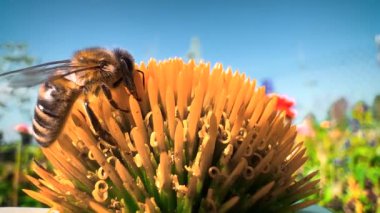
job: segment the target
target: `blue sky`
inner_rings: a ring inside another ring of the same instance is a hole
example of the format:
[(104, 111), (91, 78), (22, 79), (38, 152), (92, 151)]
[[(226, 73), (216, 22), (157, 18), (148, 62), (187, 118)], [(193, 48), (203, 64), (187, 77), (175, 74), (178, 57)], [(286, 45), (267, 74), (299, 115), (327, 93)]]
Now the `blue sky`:
[(317, 114), (319, 118), (323, 119), (330, 103), (343, 95), (352, 103), (358, 100), (364, 100), (371, 103), (375, 94), (380, 94), (380, 65), (376, 61), (377, 49), (374, 40), (375, 35), (380, 34), (380, 1), (321, 0), (277, 1), (266, 0), (254, 1), (110, 1), (102, 0), (76, 1), (38, 0), (32, 1), (10, 0), (0, 0), (0, 43), (9, 42), (27, 42), (30, 48), (29, 53), (37, 57), (42, 62), (70, 57), (74, 50), (90, 46), (119, 47), (127, 49), (132, 53), (137, 61), (145, 61), (152, 57), (160, 59), (177, 56), (185, 57), (192, 37), (197, 36), (201, 41), (202, 58), (213, 63), (218, 62), (247, 73), (248, 77), (260, 79), (272, 78), (276, 92), (295, 98), (300, 118), (311, 111)]
[(79, 1), (58, 1), (38, 0), (34, 1), (2, 0), (0, 4), (0, 12), (1, 28), (0, 41), (24, 41), (30, 44), (31, 52), (46, 60), (56, 58), (69, 57), (74, 49), (97, 45), (110, 47), (119, 46), (129, 49), (138, 60), (145, 60), (152, 56), (160, 58), (184, 55), (188, 49), (189, 41), (192, 36), (197, 36), (202, 40), (203, 56), (206, 60), (223, 62), (247, 71), (252, 69), (253, 65), (259, 69), (278, 69), (273, 63), (288, 66), (302, 52), (310, 57), (354, 47), (366, 46), (374, 48), (373, 41), (374, 35), (380, 32), (380, 1), (326, 1), (280, 1), (249, 1), (237, 4), (232, 1), (165, 1), (114, 1), (99, 0)]

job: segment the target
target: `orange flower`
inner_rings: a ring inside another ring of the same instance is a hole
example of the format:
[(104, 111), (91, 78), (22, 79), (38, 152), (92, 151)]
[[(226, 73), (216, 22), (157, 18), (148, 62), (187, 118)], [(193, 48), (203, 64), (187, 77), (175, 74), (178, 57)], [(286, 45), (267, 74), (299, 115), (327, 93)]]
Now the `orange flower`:
[[(160, 62), (152, 60), (147, 65), (143, 64), (136, 67), (144, 72), (146, 87), (142, 84), (141, 75), (134, 75), (140, 101), (129, 95), (128, 91), (122, 86), (112, 89), (112, 95), (116, 103), (130, 108), (129, 113), (116, 110), (110, 105), (106, 97), (101, 94), (89, 97), (89, 104), (85, 105), (81, 96), (75, 103), (61, 135), (52, 145), (42, 150), (55, 169), (53, 173), (36, 163), (33, 167), (39, 178), (29, 177), (30, 181), (39, 188), (39, 192), (24, 190), (31, 196), (55, 209), (63, 211), (119, 211), (182, 212), (201, 211), (208, 212), (249, 211), (254, 209), (263, 212), (268, 210), (281, 212), (292, 211), (314, 204), (316, 200), (306, 201), (302, 199), (318, 192), (318, 180), (310, 181), (318, 173), (314, 172), (299, 180), (294, 174), (307, 160), (302, 143), (295, 143), (296, 129), (284, 115), (276, 110), (276, 98), (266, 96), (264, 87), (256, 89), (256, 81), (249, 81), (244, 74), (234, 73), (230, 69), (224, 70), (221, 64), (216, 64), (210, 73), (210, 65), (205, 63), (184, 62), (180, 59), (171, 59)], [(108, 134), (97, 133), (92, 122), (95, 116), (98, 125)]]

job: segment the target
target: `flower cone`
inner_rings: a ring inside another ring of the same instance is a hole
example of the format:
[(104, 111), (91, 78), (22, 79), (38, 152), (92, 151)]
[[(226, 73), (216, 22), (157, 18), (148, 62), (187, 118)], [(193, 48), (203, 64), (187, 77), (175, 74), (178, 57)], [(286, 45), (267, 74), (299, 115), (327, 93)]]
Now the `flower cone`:
[(276, 110), (276, 97), (267, 97), (264, 87), (256, 88), (256, 80), (251, 81), (244, 75), (230, 69), (224, 70), (221, 64), (217, 64), (211, 69), (208, 63), (190, 61), (186, 63), (180, 59), (170, 59), (158, 62), (151, 59), (147, 65), (143, 63), (135, 66), (144, 72), (146, 85), (143, 84), (143, 76), (136, 72), (134, 76), (139, 100), (132, 96), (124, 86), (111, 89), (112, 97), (120, 108), (129, 110), (129, 112), (121, 111), (112, 107), (102, 92), (79, 97), (72, 108), (70, 114), (58, 139), (51, 146), (41, 149), (54, 169), (47, 169), (36, 162), (33, 167), (39, 177), (29, 177), (30, 181), (37, 186), (38, 191), (24, 190), (30, 196), (55, 209), (65, 212), (89, 211), (102, 212), (112, 211), (121, 212), (215, 212), (242, 211), (274, 212), (293, 211), (314, 204), (316, 200), (304, 200), (307, 196), (318, 193), (317, 181), (310, 181), (317, 173), (312, 173), (298, 180), (296, 172), (306, 161), (304, 144), (295, 142), (296, 129), (286, 117), (285, 112)]

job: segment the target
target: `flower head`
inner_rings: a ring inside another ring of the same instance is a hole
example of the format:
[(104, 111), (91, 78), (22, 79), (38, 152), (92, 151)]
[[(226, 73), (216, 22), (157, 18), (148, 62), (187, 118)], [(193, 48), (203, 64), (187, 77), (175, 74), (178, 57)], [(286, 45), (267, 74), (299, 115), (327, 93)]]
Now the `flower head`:
[(22, 123), (15, 126), (14, 129), (15, 130), (20, 134), (22, 143), (24, 145), (28, 145), (32, 143), (32, 138), (33, 140), (32, 134), (33, 130), (32, 129), (29, 125)]
[(309, 181), (317, 174), (315, 172), (298, 180), (294, 174), (306, 160), (304, 145), (295, 143), (296, 129), (286, 118), (285, 114), (276, 110), (277, 98), (267, 96), (263, 87), (255, 88), (256, 81), (249, 81), (244, 74), (240, 74), (229, 69), (225, 71), (220, 64), (215, 65), (210, 73), (210, 65), (205, 63), (184, 62), (180, 59), (172, 59), (160, 62), (152, 60), (147, 64), (139, 64), (138, 69), (144, 71), (146, 86), (142, 85), (142, 77), (138, 73), (134, 76), (140, 101), (138, 101), (122, 86), (112, 89), (112, 98), (123, 109), (129, 108), (129, 113), (114, 109), (103, 94), (96, 94), (88, 96), (89, 104), (85, 104), (82, 96), (75, 103), (61, 135), (50, 147), (41, 149), (55, 169), (52, 173), (36, 162), (33, 166), (40, 178), (28, 177), (39, 188), (39, 192), (24, 190), (32, 197), (56, 209), (64, 211), (105, 211), (109, 209), (119, 211), (147, 211), (180, 212), (203, 211), (225, 212), (233, 209), (237, 211), (248, 211), (254, 209), (260, 211), (290, 211), (314, 204), (315, 200), (298, 202), (303, 198), (318, 192), (317, 181)]
[(277, 109), (281, 111), (285, 111), (286, 113), (286, 117), (289, 119), (293, 119), (296, 115), (296, 113), (294, 109), (293, 108), (295, 104), (295, 101), (288, 97), (283, 95), (273, 94), (270, 95), (273, 96), (277, 97)]
[(21, 123), (19, 124), (18, 124), (14, 127), (15, 128), (13, 129), (21, 134), (26, 134), (31, 135), (32, 130), (31, 130), (30, 126), (26, 125), (28, 124)]
[(268, 78), (267, 78), (263, 80), (262, 80), (261, 84), (263, 87), (264, 85), (266, 89), (266, 93), (269, 94), (273, 93), (274, 91), (274, 84), (272, 79)]

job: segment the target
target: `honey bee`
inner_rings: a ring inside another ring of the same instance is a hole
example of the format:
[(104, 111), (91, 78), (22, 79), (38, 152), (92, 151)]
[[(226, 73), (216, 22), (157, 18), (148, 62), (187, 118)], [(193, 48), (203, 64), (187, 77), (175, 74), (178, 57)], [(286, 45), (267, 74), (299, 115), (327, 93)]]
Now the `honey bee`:
[[(127, 51), (120, 49), (109, 50), (101, 48), (89, 48), (75, 52), (71, 60), (66, 60), (54, 61), (42, 64), (0, 74), (0, 77), (7, 78), (11, 87), (28, 87), (41, 84), (34, 112), (33, 124), (34, 136), (36, 140), (41, 146), (46, 147), (50, 145), (56, 140), (60, 133), (71, 109), (73, 104), (80, 94), (86, 94), (96, 91), (103, 91), (109, 102), (115, 109), (121, 110), (127, 112), (128, 110), (120, 108), (112, 98), (110, 88), (114, 88), (122, 84), (127, 88), (131, 95), (133, 95), (139, 101), (132, 73), (136, 71), (142, 74), (144, 85), (144, 73), (139, 70), (135, 70), (133, 57)], [(90, 117), (95, 114), (87, 107)]]

